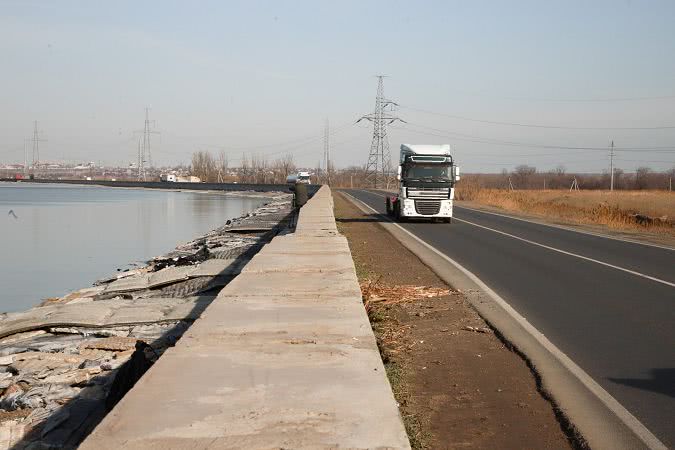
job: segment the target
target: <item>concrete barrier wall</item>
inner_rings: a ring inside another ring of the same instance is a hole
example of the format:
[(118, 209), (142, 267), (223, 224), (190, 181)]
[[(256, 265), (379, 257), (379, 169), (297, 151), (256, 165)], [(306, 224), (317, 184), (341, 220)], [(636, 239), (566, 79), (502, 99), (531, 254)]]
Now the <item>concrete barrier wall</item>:
[(362, 301), (353, 263), (346, 239), (337, 232), (330, 189), (323, 186), (301, 210), (295, 233), (277, 236), (256, 255), (240, 275), (228, 285), (176, 345), (165, 354), (122, 400), (82, 445), (83, 449), (118, 448), (343, 448), (379, 448), (408, 449), (409, 445)]

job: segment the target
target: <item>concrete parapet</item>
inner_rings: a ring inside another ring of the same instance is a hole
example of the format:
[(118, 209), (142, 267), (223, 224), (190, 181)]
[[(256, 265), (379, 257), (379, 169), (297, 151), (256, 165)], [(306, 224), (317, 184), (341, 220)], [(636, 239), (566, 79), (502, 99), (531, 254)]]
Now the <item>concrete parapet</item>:
[(399, 415), (364, 307), (348, 245), (335, 226), (330, 189), (323, 186), (300, 211), (295, 233), (276, 237), (262, 249), (233, 281), (226, 286), (175, 347), (167, 351), (106, 418), (82, 445), (83, 449), (118, 448), (194, 448), (375, 448), (408, 449), (409, 443)]

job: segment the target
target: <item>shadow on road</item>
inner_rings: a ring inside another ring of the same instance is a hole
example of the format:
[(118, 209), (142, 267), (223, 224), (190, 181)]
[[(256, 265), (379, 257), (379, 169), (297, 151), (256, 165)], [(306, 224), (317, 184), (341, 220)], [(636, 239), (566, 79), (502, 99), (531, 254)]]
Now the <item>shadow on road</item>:
[(651, 378), (646, 379), (626, 378), (608, 378), (612, 382), (636, 388), (655, 392), (675, 398), (675, 368), (661, 368), (657, 369), (651, 369), (650, 372)]

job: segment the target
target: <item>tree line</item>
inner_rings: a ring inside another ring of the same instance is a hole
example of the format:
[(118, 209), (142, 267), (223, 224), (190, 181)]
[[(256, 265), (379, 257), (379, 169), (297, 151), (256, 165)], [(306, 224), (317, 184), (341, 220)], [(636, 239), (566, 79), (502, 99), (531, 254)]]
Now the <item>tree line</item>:
[(282, 184), (286, 182), (287, 176), (297, 172), (292, 155), (287, 154), (270, 162), (268, 159), (252, 155), (243, 155), (237, 167), (230, 167), (228, 157), (223, 151), (216, 157), (207, 151), (197, 151), (192, 155), (191, 174), (198, 177), (205, 182), (231, 182), (265, 184)]
[[(264, 157), (244, 154), (236, 166), (230, 167), (227, 155), (221, 151), (216, 157), (207, 151), (196, 151), (192, 158), (191, 173), (206, 182), (268, 183), (273, 184), (285, 183), (288, 175), (297, 173), (298, 169), (291, 154), (287, 154), (271, 161)], [(569, 173), (563, 165), (547, 171), (539, 171), (536, 167), (524, 164), (516, 167), (511, 171), (505, 169), (499, 174), (466, 174), (464, 178), (485, 188), (522, 189), (569, 189), (575, 181), (580, 189), (599, 190), (609, 189), (611, 176), (608, 171), (601, 173)], [(637, 168), (634, 172), (627, 172), (618, 168), (614, 169), (614, 190), (670, 190), (675, 177), (675, 167), (667, 171), (656, 171), (647, 166)], [(337, 169), (331, 165), (326, 169), (317, 164), (317, 168), (310, 170), (313, 184), (329, 184), (336, 187), (367, 187), (365, 166), (352, 166), (342, 169)], [(396, 187), (395, 174), (391, 173), (390, 187)]]
[[(570, 189), (575, 181), (580, 189), (599, 190), (606, 190), (610, 188), (611, 178), (609, 171), (601, 173), (577, 173), (567, 172), (563, 165), (547, 171), (538, 171), (535, 167), (527, 165), (520, 165), (511, 171), (504, 170), (498, 174), (467, 174), (466, 178), (478, 182), (481, 187), (490, 188), (517, 189)], [(634, 172), (627, 172), (618, 168), (614, 169), (614, 189), (621, 190), (669, 190), (675, 180), (675, 167), (667, 171), (655, 171), (649, 167), (638, 167)]]

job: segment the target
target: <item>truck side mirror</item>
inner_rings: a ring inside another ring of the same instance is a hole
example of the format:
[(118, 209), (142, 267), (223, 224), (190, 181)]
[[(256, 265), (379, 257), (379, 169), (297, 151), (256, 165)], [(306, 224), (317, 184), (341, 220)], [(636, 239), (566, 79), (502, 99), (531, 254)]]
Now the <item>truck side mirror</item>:
[(460, 179), (460, 170), (459, 166), (453, 166), (453, 175), (454, 181), (459, 181)]
[(401, 179), (402, 169), (400, 165), (399, 164), (397, 171), (397, 180), (400, 181)]

